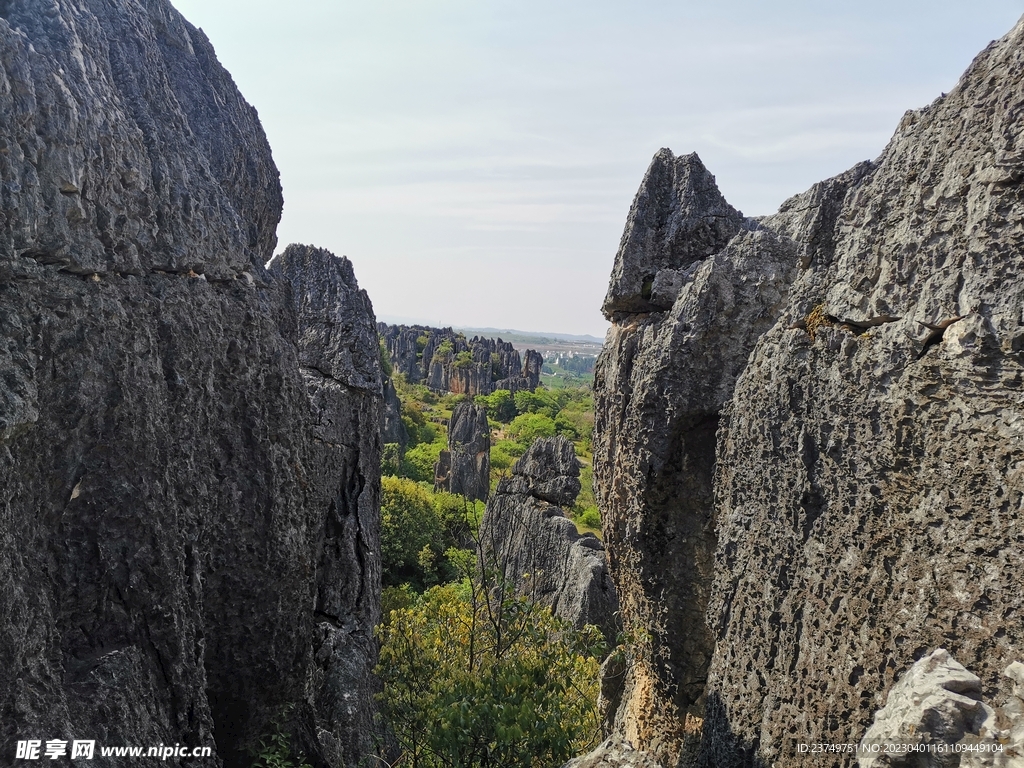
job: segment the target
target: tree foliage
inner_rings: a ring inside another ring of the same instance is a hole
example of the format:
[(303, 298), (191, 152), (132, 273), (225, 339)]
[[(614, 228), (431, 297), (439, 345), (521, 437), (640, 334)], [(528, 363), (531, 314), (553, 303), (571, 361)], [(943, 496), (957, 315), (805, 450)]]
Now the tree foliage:
[(496, 390), (488, 395), (478, 395), (475, 399), (476, 403), (485, 407), (490, 418), (502, 423), (509, 423), (517, 414), (516, 406), (511, 392), (505, 389)]
[(418, 590), (459, 577), (460, 571), (456, 561), (459, 551), (471, 542), (483, 513), (484, 503), (471, 501), (459, 495), (432, 491), (420, 484), (407, 478), (383, 476), (382, 483), (381, 528), (382, 582), (386, 588), (407, 584)]
[(555, 421), (550, 417), (540, 413), (523, 413), (518, 416), (509, 424), (507, 431), (522, 447), (528, 447), (537, 437), (553, 437), (556, 432)]
[(380, 699), (382, 713), (398, 739), (409, 768), (539, 768), (559, 764), (592, 746), (599, 733), (596, 703), (600, 633), (592, 626), (578, 632), (543, 607), (504, 589), (494, 578), (479, 577), (430, 589), (407, 607), (396, 609), (378, 630), (382, 645), (378, 672), (385, 687)]

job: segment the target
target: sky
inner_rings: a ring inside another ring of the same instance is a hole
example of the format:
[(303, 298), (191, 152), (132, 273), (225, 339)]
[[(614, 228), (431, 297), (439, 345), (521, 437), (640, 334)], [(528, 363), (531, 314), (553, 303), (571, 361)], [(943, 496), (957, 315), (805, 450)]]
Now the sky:
[(731, 204), (750, 216), (772, 213), (786, 198), (881, 152), (906, 109), (922, 107), (952, 88), (973, 57), (988, 43), (1006, 33), (1024, 12), (1024, 0), (713, 0), (633, 0), (290, 0), (171, 0), (188, 19), (205, 31), (245, 98), (257, 108), (280, 171), (286, 206), (278, 232), (279, 250), (291, 242), (313, 244), (349, 257), (380, 318), (433, 324), (602, 335), (608, 327), (599, 310), (630, 204), (652, 155), (661, 147), (699, 154)]

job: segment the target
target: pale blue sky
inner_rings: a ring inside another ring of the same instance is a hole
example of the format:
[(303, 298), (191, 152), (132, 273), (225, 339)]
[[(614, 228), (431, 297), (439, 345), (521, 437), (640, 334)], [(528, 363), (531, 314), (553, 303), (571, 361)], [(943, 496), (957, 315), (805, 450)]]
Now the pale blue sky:
[(410, 317), (435, 323), (602, 335), (606, 327), (599, 309), (628, 208), (650, 158), (663, 145), (679, 153), (698, 151), (729, 201), (749, 216), (773, 212), (784, 199), (881, 151), (905, 110), (925, 105), (952, 86), (977, 52), (1010, 29), (1024, 10), (1024, 0), (920, 1), (841, 0), (624, 2), (561, 0), (290, 0), (172, 0), (190, 21), (205, 30), (245, 97), (258, 108), (283, 179), (285, 208), (278, 241), (313, 243), (350, 258), (379, 315)]

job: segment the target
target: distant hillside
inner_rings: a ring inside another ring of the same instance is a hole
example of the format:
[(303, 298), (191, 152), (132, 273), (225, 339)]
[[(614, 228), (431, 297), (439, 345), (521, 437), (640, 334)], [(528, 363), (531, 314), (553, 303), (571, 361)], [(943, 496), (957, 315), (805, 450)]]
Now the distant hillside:
[(534, 343), (542, 345), (560, 341), (565, 341), (596, 345), (599, 347), (603, 345), (605, 339), (590, 335), (579, 335), (549, 332), (526, 332), (513, 329), (499, 329), (490, 327), (482, 328), (459, 327), (455, 329), (465, 333), (478, 335), (486, 337), (499, 337), (509, 342), (527, 344)]

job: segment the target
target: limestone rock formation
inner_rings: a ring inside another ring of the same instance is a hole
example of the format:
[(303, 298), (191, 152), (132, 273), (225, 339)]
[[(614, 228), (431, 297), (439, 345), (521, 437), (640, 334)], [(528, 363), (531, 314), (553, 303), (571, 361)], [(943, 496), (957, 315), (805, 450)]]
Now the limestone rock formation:
[(384, 380), (383, 391), (383, 406), (381, 428), (382, 443), (393, 443), (399, 445), (402, 451), (409, 443), (409, 434), (401, 418), (401, 403), (392, 380), (389, 378)]
[[(243, 766), (252, 763), (245, 751), (280, 719), (297, 747), (316, 765), (357, 756), (351, 727), (365, 721), (364, 699), (325, 700), (345, 665), (366, 668), (354, 626), (370, 631), (378, 567), (371, 550), (375, 435), (362, 431), (340, 439), (342, 424), (327, 419), (354, 419), (362, 430), (375, 416), (376, 356), (364, 366), (360, 337), (344, 341), (335, 333), (319, 357), (304, 344), (301, 365), (358, 391), (366, 416), (350, 413), (321, 393), (314, 411), (301, 368), (291, 288), (264, 270), (275, 243), (282, 195), (270, 151), (254, 110), (242, 99), (206, 37), (163, 0), (0, 2), (0, 735), (8, 761), (17, 739), (97, 739), (97, 746), (176, 744), (214, 747), (209, 765)], [(333, 355), (348, 348), (354, 367), (350, 372)]]
[(307, 484), (317, 491), (318, 530), (314, 530), (306, 543), (317, 556), (313, 610), (316, 623), (309, 687), (318, 731), (340, 742), (342, 756), (357, 757), (372, 751), (373, 669), (376, 662), (376, 642), (372, 631), (380, 619), (380, 486), (381, 422), (383, 410), (382, 379), (374, 313), (367, 293), (358, 288), (351, 261), (315, 247), (292, 244), (269, 264), (270, 272), (290, 282), (298, 321), (299, 365), (312, 409), (311, 438), (304, 463)]
[(606, 315), (643, 312), (671, 307), (675, 296), (654, 296), (655, 287), (680, 281), (679, 273), (687, 267), (719, 251), (738, 232), (744, 221), (742, 214), (727, 203), (719, 191), (714, 178), (695, 154), (676, 157), (666, 148), (655, 155), (633, 204), (619, 248), (603, 309)]
[(468, 402), (461, 402), (454, 407), (448, 428), (448, 451), (442, 451), (438, 464), (435, 468), (435, 490), (442, 490), (463, 495), (472, 500), (486, 501), (490, 490), (490, 429), (485, 408)]
[(916, 662), (889, 692), (885, 706), (875, 714), (873, 723), (858, 745), (858, 763), (861, 768), (876, 768), (920, 766), (930, 768), (949, 766), (1003, 766), (1007, 768), (1024, 766), (1024, 665), (1015, 661), (1003, 673), (1011, 681), (1007, 705), (996, 710), (984, 703), (981, 680), (958, 663), (942, 648)]
[(930, 648), (946, 647), (993, 691), (1006, 665), (1024, 654), (1017, 625), (1024, 612), (1024, 393), (1024, 273), (1024, 162), (1015, 141), (1024, 129), (1024, 23), (982, 53), (951, 92), (924, 109), (907, 113), (883, 155), (794, 197), (772, 216), (740, 221), (723, 206), (694, 156), (675, 161), (664, 151), (657, 155), (630, 214), (604, 309), (613, 323), (596, 375), (595, 474), (625, 630), (640, 638), (614, 725), (627, 740), (674, 766), (682, 740), (684, 715), (704, 716), (701, 762), (707, 766), (818, 765), (817, 755), (796, 753), (795, 742), (856, 742), (896, 679)]
[(573, 504), (580, 490), (579, 465), (571, 442), (560, 436), (552, 438), (539, 438), (513, 466), (511, 475), (501, 480), (485, 511), (480, 534), (482, 545), (505, 577), (513, 581), (519, 590), (552, 607), (555, 613), (578, 627), (593, 623), (601, 629), (609, 643), (615, 642), (618, 604), (607, 567), (603, 544), (594, 534), (580, 535), (562, 508)]
[(377, 326), (396, 371), (402, 373), (410, 383), (422, 382), (435, 391), (472, 395), (485, 395), (499, 389), (533, 391), (539, 384), (543, 357), (535, 350), (526, 350), (524, 362), (511, 343), (496, 339), (477, 337), (467, 340), (464, 335), (449, 328), (440, 329), (423, 326), (394, 326), (381, 323)]

